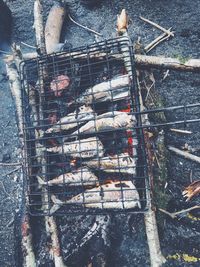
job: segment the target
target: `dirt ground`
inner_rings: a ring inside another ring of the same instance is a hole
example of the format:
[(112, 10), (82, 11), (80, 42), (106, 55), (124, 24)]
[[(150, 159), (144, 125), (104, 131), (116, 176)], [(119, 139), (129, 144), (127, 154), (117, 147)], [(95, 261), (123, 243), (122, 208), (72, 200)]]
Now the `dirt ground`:
[[(141, 21), (139, 16), (151, 19), (166, 28), (172, 27), (176, 36), (160, 45), (148, 54), (171, 56), (182, 58), (200, 58), (199, 40), (200, 36), (200, 23), (199, 16), (200, 0), (171, 0), (167, 1), (163, 0), (104, 0), (99, 5), (92, 7), (84, 6), (78, 1), (70, 1), (69, 8), (71, 15), (79, 22), (103, 34), (103, 38), (116, 37), (116, 16), (124, 7), (128, 12), (132, 22), (129, 29), (130, 35), (134, 42), (140, 36), (143, 43), (147, 44), (160, 34), (159, 31)], [(200, 232), (199, 219), (182, 218), (177, 221), (173, 221), (166, 217), (159, 228), (162, 249), (165, 256), (177, 254), (179, 259), (169, 260), (165, 266), (199, 266), (200, 258)], [(0, 239), (0, 267), (15, 266), (14, 254), (15, 240), (13, 219), (20, 206), (22, 182), (19, 178), (19, 171), (17, 170), (11, 174), (7, 174), (17, 167), (1, 167), (0, 178), (0, 209), (1, 213), (0, 228), (1, 235)], [(114, 247), (113, 251), (113, 258), (117, 258), (111, 265), (118, 267), (149, 266), (147, 245), (141, 240), (145, 238), (142, 217), (138, 215), (131, 219), (131, 227), (122, 225), (127, 221), (126, 217), (115, 218), (119, 227), (113, 238)], [(5, 67), (0, 58), (0, 94), (1, 98), (0, 111), (0, 162), (19, 162), (19, 142), (17, 129), (14, 103), (12, 99), (7, 80)], [(187, 103), (200, 102), (200, 95), (199, 91), (200, 81), (199, 74), (187, 74), (170, 71), (166, 80), (162, 81), (164, 71), (155, 71), (156, 87), (163, 97), (166, 106), (170, 106)], [(170, 195), (169, 210), (174, 211), (187, 206), (181, 196), (181, 189), (190, 183), (190, 175), (192, 170), (192, 180), (199, 179), (199, 166), (170, 153), (168, 164), (169, 172), (167, 193)], [(13, 25), (12, 40), (17, 43), (24, 42), (35, 46), (33, 23), (33, 0), (11, 0), (7, 2), (13, 14)], [(67, 41), (69, 47), (77, 47), (95, 42), (95, 36), (75, 25), (67, 19), (64, 27), (63, 40)], [(166, 134), (166, 143), (177, 146), (187, 143), (193, 147), (200, 146), (199, 135), (199, 124), (187, 126), (194, 132), (189, 136), (180, 136), (173, 134)], [(44, 11), (46, 15), (53, 2), (45, 0), (44, 5)], [(32, 51), (26, 47), (22, 46), (23, 52)], [(198, 109), (194, 115), (200, 117), (200, 113)], [(182, 257), (183, 253), (194, 257)], [(175, 113), (168, 116), (177, 117)], [(194, 200), (195, 205), (200, 200)]]

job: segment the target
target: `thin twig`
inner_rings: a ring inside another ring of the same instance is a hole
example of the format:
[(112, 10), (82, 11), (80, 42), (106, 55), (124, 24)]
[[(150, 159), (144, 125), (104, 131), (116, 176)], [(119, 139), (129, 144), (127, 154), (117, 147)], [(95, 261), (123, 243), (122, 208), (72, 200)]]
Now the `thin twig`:
[(157, 153), (154, 149), (154, 155), (159, 169), (161, 169), (161, 167), (157, 154)]
[(36, 49), (36, 47), (28, 44), (24, 42), (21, 42), (21, 44), (30, 48)]
[(145, 86), (146, 88), (147, 90), (147, 94), (145, 100), (146, 102), (149, 96), (150, 92), (150, 91), (155, 84), (155, 80), (154, 83), (153, 81), (150, 87), (147, 87), (145, 82)]
[(12, 226), (14, 224), (15, 220), (14, 215), (10, 221), (6, 223), (6, 227), (8, 228)]
[(150, 51), (162, 42), (166, 40), (171, 36), (167, 35), (166, 37), (163, 33), (163, 36), (165, 36), (165, 37), (160, 38), (159, 40), (146, 51), (146, 53), (150, 52)]
[(162, 79), (163, 82), (169, 75), (169, 70), (166, 70)]
[(9, 172), (2, 176), (4, 177), (10, 175), (15, 172), (22, 168), (22, 166), (21, 166), (19, 167), (18, 167), (13, 170)]
[(192, 132), (190, 131), (179, 129), (171, 128), (170, 131), (184, 134), (192, 134)]
[(103, 35), (89, 28), (88, 27), (81, 24), (75, 21), (70, 15), (69, 13), (68, 15), (69, 19), (75, 24), (82, 28), (95, 34), (99, 36), (101, 36)]
[(140, 15), (140, 19), (148, 23), (164, 32), (168, 35), (174, 37), (174, 33), (168, 30), (154, 22), (151, 21), (141, 16)]
[(200, 205), (196, 205), (196, 206), (191, 207), (187, 209), (176, 212), (171, 213), (167, 211), (160, 208), (159, 207), (159, 211), (160, 211), (169, 216), (173, 219), (174, 219), (179, 215), (183, 213), (188, 213), (188, 212), (196, 209), (200, 209)]
[(19, 166), (23, 164), (20, 162), (10, 163), (6, 163), (0, 162), (0, 166)]
[(3, 50), (0, 50), (0, 54), (1, 53), (8, 55), (12, 55), (12, 54), (7, 52)]
[(160, 35), (151, 42), (146, 46), (145, 46), (144, 50), (146, 51), (144, 52), (149, 52), (152, 48), (151, 47), (155, 44), (156, 44), (162, 39), (166, 36), (166, 33), (163, 33)]
[(7, 191), (3, 182), (1, 180), (0, 182), (2, 185), (3, 190), (6, 195), (10, 197), (10, 195)]
[(193, 180), (193, 170), (191, 168), (190, 175), (190, 181), (192, 184)]

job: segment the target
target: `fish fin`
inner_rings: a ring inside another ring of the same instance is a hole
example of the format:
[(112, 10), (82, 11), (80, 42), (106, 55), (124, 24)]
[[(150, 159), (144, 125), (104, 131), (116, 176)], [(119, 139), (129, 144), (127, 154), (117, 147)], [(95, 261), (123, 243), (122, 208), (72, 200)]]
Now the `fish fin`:
[(53, 148), (46, 148), (47, 152), (54, 152)]
[(46, 148), (46, 151), (49, 152), (56, 153), (60, 153), (62, 151), (60, 147), (56, 146), (52, 147)]
[(56, 212), (61, 206), (63, 203), (62, 201), (58, 199), (55, 195), (52, 195), (51, 198), (52, 202), (54, 203), (50, 210), (50, 214), (52, 214)]
[(50, 215), (51, 215), (57, 211), (61, 206), (57, 204), (55, 204), (51, 207), (50, 211)]
[[(72, 135), (77, 135), (78, 134), (78, 130), (76, 131), (71, 134)], [(64, 139), (67, 140), (67, 139), (68, 138)]]
[(39, 176), (37, 176), (37, 178), (39, 185), (46, 185), (48, 183), (46, 182)]
[(46, 134), (50, 134), (53, 133), (54, 129), (52, 128), (48, 128), (45, 132)]
[(64, 203), (60, 200), (54, 195), (53, 196), (52, 194), (51, 199), (54, 204), (62, 204)]
[(141, 205), (140, 200), (137, 200), (137, 205), (139, 209), (141, 209)]
[(40, 138), (44, 137), (45, 133), (45, 131), (41, 130), (40, 133)]

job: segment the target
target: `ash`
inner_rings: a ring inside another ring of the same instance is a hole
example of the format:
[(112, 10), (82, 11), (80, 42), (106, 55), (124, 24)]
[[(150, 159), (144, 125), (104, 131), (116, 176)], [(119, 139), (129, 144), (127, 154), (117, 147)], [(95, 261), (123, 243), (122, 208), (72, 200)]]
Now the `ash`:
[[(199, 20), (198, 11), (200, 7), (199, 1), (177, 0), (166, 3), (166, 1), (129, 1), (105, 0), (97, 6), (82, 5), (79, 1), (75, 1), (70, 7), (72, 15), (80, 22), (102, 33), (105, 38), (114, 37), (116, 16), (123, 7), (127, 9), (133, 22), (130, 26), (130, 34), (134, 41), (139, 35), (146, 45), (159, 33), (149, 26), (143, 24), (137, 16), (142, 15), (167, 27), (173, 26), (176, 33), (174, 38), (154, 49), (152, 53), (156, 55), (192, 57), (199, 58)], [(125, 267), (136, 266), (149, 266), (148, 252), (142, 215), (134, 215), (130, 217), (119, 215), (112, 218), (111, 228), (116, 230), (110, 232), (112, 245), (110, 266), (121, 266)], [(159, 227), (162, 248), (165, 255), (172, 255), (176, 253), (182, 254), (184, 253), (199, 256), (199, 222), (184, 218), (178, 221), (173, 221), (165, 217)], [(163, 71), (156, 71), (157, 88), (162, 95), (167, 105), (176, 105), (187, 101), (192, 103), (199, 101), (199, 76), (184, 73), (170, 72), (170, 77), (162, 82)], [(16, 152), (19, 143), (17, 134), (15, 111), (6, 79), (4, 64), (2, 68), (0, 91), (2, 96), (1, 115), (1, 143), (0, 147), (5, 160), (17, 161), (18, 157)], [(199, 168), (197, 164), (191, 163), (171, 154), (169, 158), (168, 193), (171, 199), (168, 205), (171, 211), (180, 210), (185, 204), (181, 195), (181, 190), (190, 183), (190, 171), (193, 170), (193, 179), (199, 179)], [(34, 44), (34, 32), (31, 27), (33, 23), (33, 1), (18, 0), (20, 1), (6, 1), (12, 11), (14, 23), (13, 34), (13, 41), (17, 42), (24, 41), (30, 44)], [(14, 266), (14, 261), (13, 234), (14, 228), (12, 224), (7, 229), (8, 223), (12, 219), (11, 214), (16, 212), (18, 200), (2, 202), (1, 203), (2, 215), (2, 230), (0, 266)], [(60, 226), (59, 232), (65, 232), (70, 241), (61, 240), (66, 244), (71, 244), (71, 248), (66, 246), (67, 250), (72, 251), (75, 243), (76, 245), (75, 229), (80, 228), (80, 238), (84, 236), (88, 228), (92, 225), (94, 217), (79, 216), (73, 219), (68, 218), (69, 229), (65, 230), (65, 224), (59, 218)], [(63, 37), (68, 43), (70, 47), (77, 47), (81, 44), (93, 43), (95, 39), (94, 35), (86, 32), (67, 21), (64, 28), (66, 32)], [(193, 146), (199, 145), (199, 125), (191, 125), (187, 128), (193, 130), (193, 135), (180, 137), (167, 133), (167, 144), (173, 144), (188, 143)], [(11, 178), (15, 175), (11, 174), (6, 180), (7, 188), (12, 191), (21, 186), (20, 181)], [(189, 266), (185, 261), (167, 261), (166, 266)], [(46, 15), (54, 1), (44, 1)], [(38, 251), (46, 241), (44, 235), (35, 249)], [(66, 259), (76, 266), (80, 266), (73, 257)], [(8, 172), (4, 167), (1, 176), (1, 181), (6, 182), (3, 174)], [(39, 255), (42, 264), (45, 252)], [(199, 263), (190, 263), (190, 266), (197, 266)], [(83, 256), (86, 251), (81, 251)], [(24, 52), (29, 51), (25, 47)], [(9, 121), (9, 125), (5, 127)]]

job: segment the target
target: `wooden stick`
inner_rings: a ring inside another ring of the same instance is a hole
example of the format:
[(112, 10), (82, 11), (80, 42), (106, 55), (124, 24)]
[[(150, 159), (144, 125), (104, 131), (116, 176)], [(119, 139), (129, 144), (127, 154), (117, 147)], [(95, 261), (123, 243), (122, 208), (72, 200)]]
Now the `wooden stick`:
[(45, 28), (45, 34), (46, 50), (48, 54), (56, 51), (56, 47), (60, 42), (60, 38), (64, 20), (66, 15), (66, 12), (65, 5), (60, 2), (54, 4), (51, 9), (48, 16)]
[[(166, 261), (161, 251), (159, 238), (156, 219), (155, 213), (156, 212), (152, 210), (152, 205), (150, 199), (150, 192), (147, 192), (147, 201), (149, 204), (149, 210), (148, 212), (144, 214), (144, 218), (146, 231), (147, 241), (149, 249), (150, 258), (151, 264), (152, 267), (155, 267), (162, 266), (165, 261)], [(148, 174), (151, 180), (151, 183), (153, 183), (153, 178), (152, 163), (152, 159), (151, 146), (149, 140), (148, 133), (146, 130), (144, 133), (145, 141), (146, 145), (147, 144), (146, 148), (147, 152), (147, 156), (149, 163)], [(140, 109), (141, 111), (145, 110), (145, 108), (142, 97), (141, 93), (141, 89), (139, 77), (140, 72), (137, 69), (136, 75), (137, 73), (136, 79), (139, 91), (140, 101)]]
[(61, 252), (60, 242), (59, 242), (57, 226), (55, 220), (52, 216), (48, 217), (47, 218), (49, 229), (51, 236), (51, 254), (53, 255), (55, 263), (55, 267), (65, 267), (65, 264), (64, 264)]
[(191, 207), (187, 209), (176, 212), (171, 213), (165, 210), (161, 209), (159, 209), (159, 210), (169, 216), (173, 219), (174, 219), (179, 215), (183, 213), (188, 213), (188, 212), (196, 209), (200, 209), (200, 206), (198, 205)]
[(23, 123), (22, 116), (23, 112), (22, 111), (21, 94), (21, 85), (19, 75), (17, 69), (13, 67), (13, 63), (10, 62), (6, 64), (7, 75), (9, 80), (11, 91), (12, 95), (15, 100), (16, 107), (17, 113), (18, 123), (19, 131), (19, 135), (22, 135), (23, 129)]
[(189, 153), (190, 152), (183, 151), (174, 147), (170, 146), (168, 146), (168, 149), (176, 154), (181, 156), (187, 159), (191, 160), (195, 162), (200, 163), (200, 157), (197, 156)]
[(196, 72), (200, 70), (200, 59), (191, 59), (187, 60), (184, 62), (176, 58), (170, 58), (155, 56), (137, 55), (138, 54), (135, 55), (136, 65), (138, 67), (158, 68), (167, 69), (169, 69), (181, 71), (187, 71)]
[[(144, 215), (145, 226), (146, 230), (147, 240), (149, 248), (150, 259), (151, 263), (151, 267), (157, 267), (162, 266), (165, 261), (166, 261), (161, 252), (160, 244), (159, 239), (157, 225), (156, 220), (155, 213), (151, 208), (150, 196), (150, 192), (147, 192), (146, 196), (147, 200), (147, 205), (149, 209)], [(119, 31), (120, 29), (120, 33), (123, 37), (128, 35), (128, 33), (125, 27), (123, 28), (118, 26)], [(145, 109), (143, 101), (140, 90), (139, 89), (140, 105), (140, 110), (143, 111)], [(122, 22), (126, 21), (126, 19), (123, 13), (120, 13), (124, 16), (118, 16), (118, 25), (126, 25), (120, 21), (120, 17), (122, 17)], [(129, 67), (126, 67), (126, 62), (124, 62), (124, 64), (126, 68), (127, 73), (132, 77), (132, 74)], [(139, 87), (139, 78), (137, 75), (136, 79)], [(150, 174), (148, 175), (153, 176), (153, 175), (150, 168), (149, 170)], [(144, 135), (147, 136), (148, 132), (145, 132)], [(148, 146), (147, 148), (147, 154), (149, 151)], [(125, 60), (130, 60), (131, 63), (131, 59), (127, 59)]]
[(159, 267), (163, 265), (166, 261), (161, 252), (160, 244), (159, 239), (159, 235), (158, 235), (156, 219), (155, 212), (151, 210), (149, 210), (144, 216), (145, 220), (145, 224), (146, 230), (147, 239), (149, 247), (150, 257), (151, 263), (151, 267)]
[[(45, 226), (47, 234), (50, 238), (51, 242), (50, 251), (53, 255), (55, 267), (66, 267), (62, 258), (59, 240), (58, 235), (57, 226), (54, 218), (52, 217), (45, 216)], [(42, 55), (45, 55), (46, 53), (45, 39), (44, 32), (42, 16), (42, 7), (39, 0), (35, 0), (34, 17), (36, 22), (35, 25), (36, 38), (38, 47)], [(46, 159), (44, 150), (42, 145), (38, 143), (36, 146), (36, 155), (42, 157), (38, 157), (39, 162), (42, 167), (42, 173), (45, 174), (47, 173), (46, 166)], [(45, 64), (40, 71), (41, 71), (40, 80), (41, 95), (45, 95), (45, 80), (48, 76), (48, 72)], [(42, 188), (43, 197), (42, 201), (43, 203), (42, 207), (44, 212), (48, 212), (48, 205), (49, 201), (48, 192), (46, 188)], [(43, 111), (43, 102), (41, 96), (39, 106), (41, 119), (42, 121), (44, 116)], [(52, 41), (56, 42), (58, 36)], [(60, 23), (55, 25), (60, 27)], [(51, 15), (49, 19), (52, 19)], [(47, 37), (49, 38), (51, 36), (51, 35)], [(47, 40), (50, 42), (50, 39)]]
[(25, 214), (22, 220), (21, 228), (22, 236), (22, 242), (23, 260), (23, 266), (26, 267), (36, 267), (36, 261), (35, 256), (32, 245), (32, 235), (30, 226), (29, 215), (27, 214)]
[[(136, 67), (139, 68), (153, 68), (175, 70), (179, 71), (192, 72), (196, 72), (200, 71), (200, 59), (188, 59), (184, 61), (184, 62), (176, 58), (165, 57), (161, 56), (149, 56), (145, 55), (135, 54), (135, 59)], [(78, 57), (83, 58), (88, 56), (84, 53), (82, 54), (75, 52), (73, 52), (68, 54), (67, 53), (58, 55), (58, 58), (63, 58), (67, 56), (68, 55), (74, 57)], [(35, 58), (37, 57), (37, 53), (27, 53), (23, 55), (24, 60), (25, 59), (30, 59)], [(93, 55), (91, 51), (91, 58), (92, 56), (96, 58), (106, 57), (106, 53), (101, 53), (97, 54), (95, 51)], [(13, 56), (8, 56), (4, 58), (6, 62), (12, 62), (13, 60)], [(111, 56), (117, 59), (115, 60), (121, 60), (121, 57), (113, 56)]]
[(44, 35), (43, 21), (42, 12), (42, 5), (40, 0), (35, 0), (34, 5), (34, 26), (36, 37), (36, 44), (39, 49), (41, 54), (46, 54), (45, 38)]
[[(21, 86), (19, 74), (17, 68), (18, 67), (21, 60), (19, 51), (16, 51), (16, 47), (14, 45), (13, 48), (13, 58), (14, 62), (12, 61), (6, 63), (7, 74), (8, 74), (11, 90), (13, 96), (15, 100), (17, 110), (18, 120), (18, 124), (19, 132), (22, 136), (23, 130), (22, 108), (21, 87)], [(22, 238), (21, 242), (23, 255), (23, 266), (26, 267), (35, 267), (36, 265), (36, 261), (33, 249), (32, 238), (30, 223), (30, 218), (28, 213), (27, 210), (28, 197), (26, 191), (25, 200), (26, 198), (26, 203), (24, 208), (25, 210), (23, 220), (21, 226)], [(25, 158), (26, 151), (24, 148), (22, 151), (22, 158)], [(24, 142), (22, 138), (20, 138), (21, 144), (22, 142), (22, 147), (25, 148), (25, 146)], [(23, 175), (21, 171), (21, 176)], [(17, 167), (20, 168), (22, 167)]]
[(168, 35), (174, 37), (174, 33), (169, 30), (168, 30), (154, 22), (151, 21), (141, 16), (140, 15), (140, 19), (148, 23), (164, 32)]

